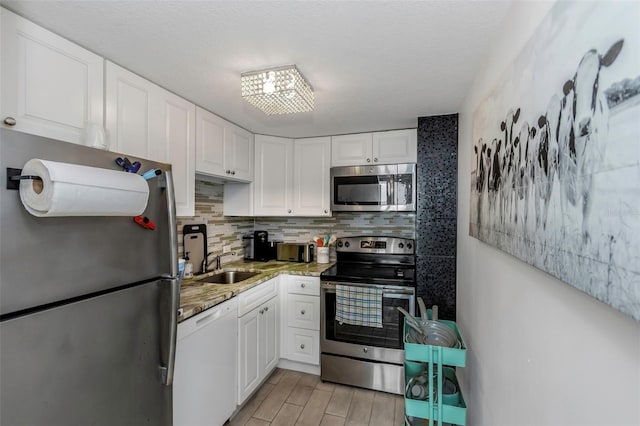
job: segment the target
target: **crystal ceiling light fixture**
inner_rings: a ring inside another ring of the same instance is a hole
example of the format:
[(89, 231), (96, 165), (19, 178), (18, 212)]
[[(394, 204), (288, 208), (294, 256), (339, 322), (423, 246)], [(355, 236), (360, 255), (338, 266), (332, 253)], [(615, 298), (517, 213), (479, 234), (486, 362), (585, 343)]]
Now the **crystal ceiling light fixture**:
[(268, 115), (276, 115), (312, 111), (314, 107), (314, 98), (313, 89), (294, 64), (264, 70), (241, 73), (241, 81), (242, 97), (250, 103)]

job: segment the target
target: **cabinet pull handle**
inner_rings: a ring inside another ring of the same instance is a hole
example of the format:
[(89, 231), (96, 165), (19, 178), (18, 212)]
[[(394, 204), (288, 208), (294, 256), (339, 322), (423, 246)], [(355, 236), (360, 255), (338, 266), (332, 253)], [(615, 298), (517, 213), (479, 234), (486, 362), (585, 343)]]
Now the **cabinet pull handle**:
[(232, 172), (230, 170), (226, 170), (226, 174), (230, 174)]
[(231, 174), (234, 175), (235, 175), (235, 171), (231, 171)]
[(327, 208), (326, 210), (325, 208), (324, 213), (327, 214), (328, 212)]
[(306, 284), (304, 283), (302, 283), (300, 284), (301, 288), (305, 288), (306, 286)]
[(289, 208), (288, 213), (292, 213), (292, 210), (290, 209)]
[(370, 160), (372, 159), (368, 158), (365, 160), (369, 163), (372, 161)]
[(301, 310), (301, 315), (305, 315), (306, 311), (305, 313), (305, 310)]
[(374, 162), (378, 162), (378, 158), (374, 158)]
[(261, 314), (265, 313), (264, 312), (264, 309), (262, 309), (258, 312)]
[(265, 312), (267, 312), (269, 307), (267, 307), (269, 306), (265, 307)]
[(4, 120), (4, 124), (8, 126), (12, 126), (16, 125), (17, 122), (16, 122), (15, 118), (11, 117), (6, 117)]
[(305, 347), (304, 343), (303, 345), (302, 343), (300, 346), (301, 349), (304, 349)]

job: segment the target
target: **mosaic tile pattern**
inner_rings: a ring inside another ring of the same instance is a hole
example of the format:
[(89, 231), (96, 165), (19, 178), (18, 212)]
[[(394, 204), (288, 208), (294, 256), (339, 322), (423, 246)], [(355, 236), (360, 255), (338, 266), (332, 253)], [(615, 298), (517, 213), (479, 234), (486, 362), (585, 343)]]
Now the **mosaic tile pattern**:
[[(178, 218), (177, 223), (178, 229), (179, 257), (183, 256), (183, 244), (182, 227), (187, 224), (198, 224), (205, 223), (207, 227), (207, 234), (208, 252), (222, 255), (224, 245), (231, 245), (231, 250), (235, 255), (226, 254), (221, 259), (222, 264), (243, 258), (243, 251), (242, 236), (253, 231), (254, 222), (253, 218), (237, 217), (223, 217), (223, 185), (214, 183), (196, 180), (195, 191), (195, 218)], [(210, 261), (214, 258), (212, 254)]]
[[(196, 181), (195, 193), (195, 218), (178, 218), (179, 256), (183, 255), (182, 238), (182, 227), (186, 224), (194, 224), (203, 223), (207, 224), (208, 252), (222, 254), (224, 245), (230, 245), (235, 255), (225, 255), (222, 259), (222, 264), (243, 258), (242, 236), (249, 234), (256, 230), (268, 230), (270, 240), (279, 240), (289, 242), (311, 242), (315, 235), (335, 234), (339, 237), (367, 235), (394, 236), (405, 238), (415, 238), (415, 213), (366, 212), (360, 213), (343, 212), (334, 213), (332, 217), (263, 217), (259, 218), (245, 217), (223, 217), (223, 185), (204, 181)], [(331, 250), (330, 258), (335, 259), (335, 251)]]
[(418, 202), (416, 220), (417, 248), (417, 294), (424, 299), (427, 306), (438, 304), (440, 317), (455, 320), (456, 312), (456, 261), (457, 169), (458, 119), (457, 114), (418, 118), (418, 157), (417, 196)]

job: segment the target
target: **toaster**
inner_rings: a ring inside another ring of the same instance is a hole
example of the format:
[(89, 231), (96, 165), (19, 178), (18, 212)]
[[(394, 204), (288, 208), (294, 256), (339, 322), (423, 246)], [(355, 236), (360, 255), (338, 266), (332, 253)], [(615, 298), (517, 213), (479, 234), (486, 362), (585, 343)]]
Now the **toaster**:
[(314, 261), (314, 245), (310, 243), (281, 243), (277, 245), (277, 261), (286, 261), (304, 263), (308, 263)]

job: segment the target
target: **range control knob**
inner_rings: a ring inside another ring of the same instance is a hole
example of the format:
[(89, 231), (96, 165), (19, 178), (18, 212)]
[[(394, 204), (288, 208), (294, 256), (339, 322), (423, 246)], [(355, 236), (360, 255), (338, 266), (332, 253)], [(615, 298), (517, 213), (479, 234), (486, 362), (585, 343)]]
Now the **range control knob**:
[(398, 244), (398, 247), (401, 249), (405, 248), (404, 247), (404, 245), (402, 242)]
[(344, 243), (344, 245), (347, 249), (350, 245), (350, 244), (348, 241)]
[(337, 245), (338, 247), (342, 247), (343, 245), (342, 241), (338, 241)]

